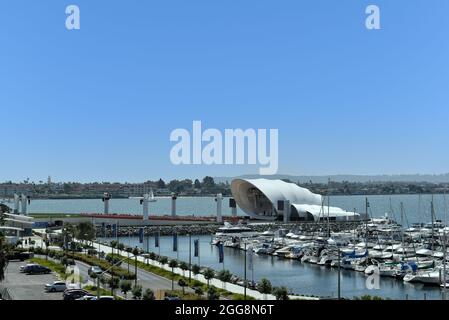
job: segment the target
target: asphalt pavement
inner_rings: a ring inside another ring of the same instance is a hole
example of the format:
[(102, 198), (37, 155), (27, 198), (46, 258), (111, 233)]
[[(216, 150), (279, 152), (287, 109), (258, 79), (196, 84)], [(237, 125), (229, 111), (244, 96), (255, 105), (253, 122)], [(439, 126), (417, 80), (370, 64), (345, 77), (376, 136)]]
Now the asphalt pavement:
[(1, 284), (8, 289), (13, 300), (62, 300), (62, 292), (52, 293), (47, 293), (44, 289), (45, 284), (58, 280), (54, 273), (43, 275), (28, 275), (20, 272), (19, 267), (26, 264), (26, 262), (22, 262), (10, 261), (7, 268), (5, 276), (5, 281)]

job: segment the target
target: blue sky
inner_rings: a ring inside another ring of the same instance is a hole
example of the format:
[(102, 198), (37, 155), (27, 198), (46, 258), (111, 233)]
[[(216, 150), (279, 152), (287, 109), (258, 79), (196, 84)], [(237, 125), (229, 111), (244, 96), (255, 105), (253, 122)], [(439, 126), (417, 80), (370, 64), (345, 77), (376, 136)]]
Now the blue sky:
[[(409, 1), (254, 0), (236, 1), (184, 0), (150, 1), (133, 0), (119, 1), (50, 0), (46, 1), (16, 0), (3, 3), (0, 13), (0, 103), (2, 148), (0, 180), (45, 180), (49, 174), (57, 181), (142, 181), (147, 179), (237, 175), (257, 172), (259, 166), (173, 166), (170, 161), (170, 132), (177, 128), (191, 128), (193, 120), (201, 120), (205, 128), (279, 128), (279, 174), (383, 174), (448, 172), (449, 154), (449, 27), (448, 22), (449, 2), (445, 0)], [(81, 11), (81, 31), (65, 30), (65, 7), (70, 4), (78, 4)], [(379, 5), (381, 12), (381, 30), (370, 31), (365, 28), (365, 7), (370, 4)]]

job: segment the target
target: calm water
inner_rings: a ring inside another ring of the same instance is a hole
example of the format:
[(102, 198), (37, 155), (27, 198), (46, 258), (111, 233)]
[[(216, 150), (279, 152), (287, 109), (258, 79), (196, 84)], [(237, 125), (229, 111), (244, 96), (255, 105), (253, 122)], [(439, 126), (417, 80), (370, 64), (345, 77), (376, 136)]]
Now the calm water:
[[(421, 196), (415, 195), (395, 195), (393, 196), (369, 196), (368, 198), (371, 206), (370, 211), (373, 217), (379, 217), (390, 211), (390, 198), (394, 216), (399, 218), (400, 214), (400, 203), (403, 202), (408, 223), (419, 222), (430, 222), (430, 207), (431, 195), (425, 195)], [(103, 212), (103, 202), (99, 199), (89, 199), (85, 200), (32, 200), (28, 210), (32, 213), (99, 213)], [(177, 211), (178, 215), (192, 215), (200, 216), (209, 215), (214, 215), (216, 211), (216, 204), (213, 197), (188, 197), (177, 199)], [(331, 198), (330, 204), (350, 211), (365, 212), (365, 196), (336, 196)], [(110, 202), (110, 213), (123, 213), (142, 214), (142, 208), (138, 200), (132, 199), (112, 199)], [(157, 202), (150, 203), (150, 211), (152, 215), (163, 215), (171, 213), (171, 198), (159, 198)], [(446, 211), (445, 199), (444, 195), (434, 195), (437, 220), (438, 219), (445, 221)], [(229, 198), (225, 198), (223, 202), (223, 215), (230, 215), (231, 211), (228, 206)], [(239, 215), (243, 215), (242, 211), (238, 210)]]
[[(321, 296), (337, 296), (337, 269), (324, 267), (308, 264), (303, 264), (298, 261), (288, 260), (282, 260), (274, 257), (262, 255), (254, 255), (254, 272), (248, 271), (247, 275), (248, 279), (252, 278), (257, 281), (264, 277), (269, 279), (274, 286), (285, 286), (293, 293)], [(393, 299), (405, 299), (406, 295), (411, 299), (424, 299), (424, 293), (429, 299), (441, 299), (441, 288), (425, 286), (419, 284), (411, 284), (388, 278), (381, 278), (379, 290), (366, 290), (366, 275), (357, 272), (341, 270), (341, 288), (342, 296), (349, 298), (366, 294), (380, 296)], [(189, 262), (189, 237), (180, 236), (178, 243), (179, 253), (172, 252), (172, 237), (160, 237), (161, 248), (154, 248), (154, 238), (148, 238), (149, 250), (167, 256)], [(193, 239), (200, 238), (200, 264), (218, 270), (223, 269), (223, 264), (218, 264), (218, 247), (210, 245), (211, 236), (192, 237), (192, 254), (193, 256)], [(243, 278), (244, 255), (243, 251), (224, 247), (224, 268)], [(139, 243), (138, 238), (132, 237), (123, 237), (119, 240), (126, 245), (142, 247), (146, 250), (147, 242), (146, 237), (143, 244)], [(192, 264), (198, 264), (198, 259), (192, 257)]]

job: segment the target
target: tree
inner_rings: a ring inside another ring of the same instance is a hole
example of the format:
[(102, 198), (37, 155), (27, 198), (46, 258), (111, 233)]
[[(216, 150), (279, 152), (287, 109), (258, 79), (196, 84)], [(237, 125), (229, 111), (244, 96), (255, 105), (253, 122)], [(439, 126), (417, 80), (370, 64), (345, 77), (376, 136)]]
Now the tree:
[(202, 287), (201, 289), (201, 287), (197, 287), (196, 289), (195, 287), (195, 294), (199, 295), (197, 296), (200, 297), (204, 294)]
[(132, 251), (133, 254), (135, 258), (135, 281), (134, 286), (137, 286), (137, 264), (138, 260), (137, 260), (139, 252), (138, 248), (136, 246)]
[(119, 243), (118, 242), (117, 247), (119, 251), (123, 251), (125, 246), (124, 245), (123, 243)]
[(185, 278), (185, 271), (189, 269), (189, 265), (186, 262), (182, 261), (179, 266), (183, 271), (183, 275)]
[(146, 289), (143, 295), (143, 300), (149, 301), (150, 300), (155, 300), (155, 296), (153, 291), (152, 290), (148, 288), (149, 289)]
[(113, 294), (114, 292), (114, 290), (119, 288), (119, 279), (115, 277), (114, 278), (110, 278), (108, 282), (110, 288), (111, 288)]
[(174, 260), (170, 260), (169, 265), (169, 266), (172, 270), (172, 290), (174, 290), (174, 277), (175, 279), (174, 268), (176, 268), (178, 266), (178, 262), (177, 261), (173, 259)]
[(208, 268), (204, 270), (203, 275), (204, 277), (207, 281), (208, 288), (210, 285), (210, 281), (215, 275), (215, 271), (210, 268)]
[(77, 238), (81, 240), (89, 241), (93, 241), (95, 238), (96, 232), (94, 227), (92, 223), (90, 222), (80, 222), (77, 227)]
[(140, 300), (142, 296), (142, 286), (139, 285), (135, 285), (132, 290), (133, 299), (138, 300)]
[(0, 213), (10, 213), (11, 208), (10, 208), (6, 205), (2, 203), (0, 205)]
[(286, 287), (275, 287), (274, 289), (273, 287), (272, 293), (276, 298), (276, 300), (289, 300), (288, 293), (288, 291)]
[(165, 180), (159, 179), (157, 183), (157, 188), (162, 189), (166, 188), (166, 185), (164, 181)]
[(215, 188), (215, 183), (213, 178), (209, 176), (207, 176), (203, 178), (202, 187), (207, 190), (209, 190)]
[(257, 290), (264, 295), (264, 300), (267, 300), (267, 296), (266, 295), (271, 293), (272, 291), (272, 287), (271, 283), (268, 279), (264, 278), (263, 277), (257, 285)]
[(120, 286), (121, 292), (125, 294), (125, 299), (127, 295), (127, 294), (131, 289), (132, 287), (131, 282), (127, 280), (124, 280), (120, 282)]
[(195, 276), (196, 277), (200, 272), (200, 266), (199, 266), (195, 264), (192, 266), (192, 271)]
[(185, 288), (188, 284), (187, 283), (183, 278), (180, 278), (178, 281), (178, 285), (182, 288), (183, 294), (185, 294)]
[(3, 235), (0, 235), (0, 282), (1, 282), (5, 279), (5, 275), (6, 269), (8, 265), (7, 252), (8, 251), (7, 246), (4, 239)]
[(212, 286), (212, 287), (209, 288), (207, 292), (208, 296), (208, 300), (218, 300), (220, 296), (216, 288)]
[(201, 182), (197, 179), (195, 179), (194, 184), (194, 188), (197, 189), (201, 189)]
[(159, 257), (159, 262), (162, 264), (160, 265), (164, 265), (167, 264), (168, 260), (168, 258), (164, 256), (160, 256), (162, 257)]
[(154, 260), (156, 260), (156, 256), (158, 256), (153, 252), (152, 251), (149, 255), (150, 260), (156, 261)]
[(226, 287), (226, 282), (229, 282), (231, 280), (232, 276), (231, 272), (228, 270), (222, 270), (218, 272), (217, 277), (221, 282), (222, 280), (223, 288), (224, 290)]

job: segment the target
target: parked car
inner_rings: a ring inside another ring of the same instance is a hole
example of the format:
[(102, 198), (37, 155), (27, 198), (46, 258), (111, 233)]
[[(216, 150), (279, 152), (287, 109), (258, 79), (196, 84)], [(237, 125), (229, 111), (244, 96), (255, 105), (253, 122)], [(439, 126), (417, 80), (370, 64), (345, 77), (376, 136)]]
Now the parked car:
[(63, 294), (63, 300), (76, 300), (81, 298), (87, 295), (91, 295), (88, 291), (81, 289), (73, 289), (69, 290), (65, 290)]
[(15, 251), (7, 255), (7, 259), (10, 261), (16, 260), (23, 261), (30, 259), (34, 257), (34, 254), (29, 252), (23, 252)]
[(92, 295), (86, 295), (82, 297), (75, 300), (87, 301), (88, 300), (93, 300), (97, 298), (96, 296)]
[(96, 296), (95, 296), (90, 300), (114, 300), (116, 299), (112, 296), (100, 296), (99, 298)]
[(100, 275), (103, 271), (100, 267), (96, 266), (93, 266), (88, 269), (88, 275), (91, 276), (93, 275), (91, 274), (95, 274)]
[(27, 268), (34, 265), (38, 265), (35, 263), (31, 263), (33, 264), (29, 264), (23, 265), (19, 267), (19, 271), (22, 273), (24, 273), (26, 269)]
[(40, 265), (33, 265), (25, 267), (23, 272), (29, 275), (40, 274), (49, 274), (52, 272), (51, 269), (48, 268)]
[(66, 290), (67, 286), (65, 282), (61, 281), (56, 281), (51, 284), (46, 284), (45, 287), (45, 291), (50, 292), (62, 292)]

